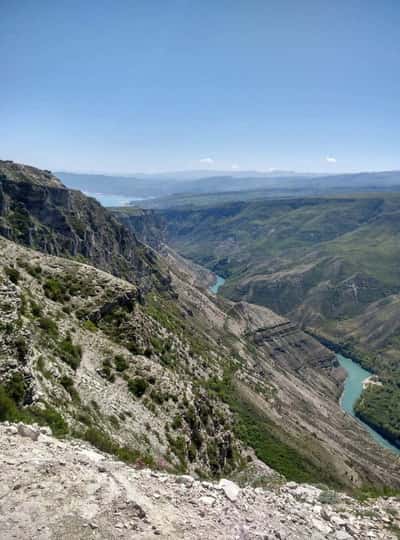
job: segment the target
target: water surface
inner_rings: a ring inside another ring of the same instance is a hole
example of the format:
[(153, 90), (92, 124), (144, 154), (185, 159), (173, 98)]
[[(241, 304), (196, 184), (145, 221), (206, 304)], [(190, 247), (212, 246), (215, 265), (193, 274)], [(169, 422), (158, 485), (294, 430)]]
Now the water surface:
[(116, 207), (127, 206), (130, 202), (144, 200), (141, 198), (127, 197), (123, 195), (113, 194), (108, 194), (89, 192), (85, 192), (86, 195), (95, 198), (101, 204), (105, 207)]
[(349, 413), (369, 431), (373, 438), (383, 446), (400, 455), (400, 450), (385, 439), (369, 426), (365, 423), (355, 416), (354, 406), (363, 389), (363, 381), (373, 374), (360, 366), (360, 365), (349, 358), (345, 357), (340, 354), (336, 354), (337, 358), (341, 366), (346, 369), (348, 375), (345, 382), (344, 389), (340, 402), (342, 409)]
[(217, 294), (220, 287), (225, 283), (225, 279), (222, 277), (217, 275), (216, 278), (216, 282), (209, 288), (212, 293)]

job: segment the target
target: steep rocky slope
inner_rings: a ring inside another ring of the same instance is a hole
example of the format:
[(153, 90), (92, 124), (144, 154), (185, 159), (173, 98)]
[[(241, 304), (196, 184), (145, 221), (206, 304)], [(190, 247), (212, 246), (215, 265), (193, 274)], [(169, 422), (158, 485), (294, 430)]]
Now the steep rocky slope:
[(7, 161), (0, 161), (0, 234), (11, 240), (53, 255), (73, 257), (90, 263), (113, 274), (139, 283), (146, 288), (149, 281), (159, 280), (161, 286), (168, 286), (168, 279), (157, 271), (157, 264), (153, 253), (137, 240), (134, 234), (119, 222), (94, 199), (87, 197), (79, 191), (69, 190), (55, 177), (49, 172)]
[(79, 441), (62, 442), (23, 425), (0, 425), (0, 537), (6, 538), (42, 540), (99, 539), (145, 539), (157, 537), (165, 539), (236, 539), (247, 540), (284, 538), (289, 540), (312, 539), (344, 540), (372, 538), (386, 540), (394, 540), (400, 525), (400, 504), (398, 499), (388, 498), (362, 503), (338, 493), (306, 485), (279, 483), (266, 489), (245, 486), (241, 488), (230, 481), (222, 480), (217, 484), (198, 480), (188, 476), (173, 476), (144, 469), (140, 470), (111, 459), (90, 446)]
[(0, 239), (2, 257), (1, 310), (2, 314), (0, 364), (1, 382), (18, 406), (27, 406), (30, 414), (42, 421), (49, 420), (60, 429), (60, 434), (74, 432), (120, 454), (125, 449), (135, 460), (144, 460), (163, 467), (198, 469), (206, 474), (237, 467), (241, 458), (237, 442), (232, 439), (231, 414), (224, 404), (210, 396), (196, 382), (219, 374), (222, 360), (209, 340), (207, 354), (201, 352), (201, 338), (171, 329), (166, 321), (163, 325), (149, 314), (156, 309), (155, 305), (144, 306), (135, 286), (87, 265), (30, 251), (9, 241)]
[[(211, 276), (163, 247), (159, 256), (95, 202), (46, 180), (49, 173), (35, 172), (30, 185), (28, 168), (7, 164), (7, 178), (2, 180), (5, 234), (25, 244), (26, 237), (19, 239), (13, 222), (20, 197), (30, 222), (28, 238), (50, 240), (39, 247), (50, 255), (31, 250), (6, 239), (1, 239), (1, 348), (0, 352), (1, 418), (50, 423), (58, 435), (76, 435), (128, 461), (148, 463), (159, 468), (210, 476), (241, 473), (252, 481), (255, 465), (257, 478), (270, 477), (271, 471), (262, 462), (289, 478), (302, 481), (319, 481), (352, 488), (370, 484), (400, 486), (400, 474), (395, 457), (379, 447), (353, 419), (342, 413), (337, 402), (342, 380), (332, 353), (286, 319), (265, 308), (244, 302), (236, 304), (213, 296), (204, 288)], [(53, 256), (67, 238), (75, 238), (76, 229), (71, 224), (71, 215), (79, 210), (75, 197), (82, 198), (84, 237), (88, 241), (89, 262), (128, 278), (128, 282), (87, 264), (65, 257)], [(103, 236), (115, 246), (116, 259), (125, 264), (113, 271), (113, 252), (102, 254)], [(35, 197), (67, 226), (65, 231), (56, 219), (44, 225), (47, 213), (34, 205)], [(53, 203), (60, 195), (64, 202)], [(102, 222), (108, 227), (97, 231)]]
[[(246, 372), (235, 376), (234, 392), (235, 398), (244, 398), (244, 408), (249, 407), (254, 415), (261, 414), (261, 424), (266, 423), (270, 432), (290, 434), (289, 439), (295, 438), (297, 448), (310, 455), (320, 464), (327, 460), (332, 464), (343, 460), (348, 463), (357, 461), (362, 469), (368, 468), (367, 464), (377, 450), (357, 423), (352, 424), (352, 428), (347, 427), (349, 419), (341, 410), (337, 402), (341, 389), (342, 371), (336, 367), (332, 354), (286, 319), (267, 309), (243, 302), (233, 303), (219, 296), (211, 304), (204, 290), (210, 283), (210, 278), (203, 268), (182, 258), (169, 247), (164, 245), (161, 250), (163, 259), (169, 266), (175, 288), (183, 305), (190, 307), (190, 312), (202, 322), (211, 321), (207, 334), (222, 330), (232, 345), (239, 335), (246, 339), (246, 348), (236, 342), (236, 350), (246, 357)], [(342, 471), (346, 478), (357, 483), (361, 480), (345, 467)], [(140, 236), (136, 218), (130, 224)], [(321, 444), (329, 448), (329, 454), (317, 447)], [(390, 461), (394, 458), (384, 452)], [(369, 482), (376, 481), (371, 476)]]
[[(2, 257), (0, 374), (2, 385), (23, 417), (49, 424), (61, 435), (75, 433), (104, 449), (133, 461), (143, 461), (162, 468), (195, 471), (199, 474), (214, 475), (233, 473), (255, 458), (248, 448), (253, 447), (258, 457), (290, 478), (318, 480), (352, 486), (371, 483), (400, 484), (396, 461), (377, 446), (357, 423), (342, 413), (336, 399), (340, 388), (334, 376), (331, 353), (285, 320), (267, 309), (244, 303), (235, 304), (222, 300), (213, 301), (211, 295), (189, 283), (190, 267), (172, 268), (172, 285), (179, 298), (153, 292), (148, 294), (144, 305), (136, 286), (84, 264), (35, 252), (4, 239), (0, 239)], [(2, 418), (13, 417), (13, 408), (2, 401)]]
[(361, 362), (364, 366), (377, 373), (383, 386), (371, 388), (363, 395), (362, 408), (357, 409), (364, 419), (392, 440), (395, 444), (400, 445), (400, 410), (398, 406), (400, 373), (398, 361), (399, 349), (398, 331), (400, 278), (399, 265), (400, 198), (396, 193), (324, 198), (303, 198), (247, 203), (241, 202), (201, 208), (173, 208), (162, 211), (167, 242), (181, 253), (227, 277), (222, 293), (233, 300), (244, 300), (266, 306), (287, 317)]

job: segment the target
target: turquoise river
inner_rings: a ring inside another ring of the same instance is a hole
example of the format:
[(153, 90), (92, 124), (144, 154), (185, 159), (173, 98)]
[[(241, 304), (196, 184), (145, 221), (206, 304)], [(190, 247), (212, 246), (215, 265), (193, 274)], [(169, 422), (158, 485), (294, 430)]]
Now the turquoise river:
[[(391, 444), (370, 427), (355, 416), (354, 406), (363, 389), (363, 382), (373, 374), (360, 366), (360, 365), (349, 358), (345, 357), (340, 354), (336, 354), (337, 358), (341, 366), (346, 369), (347, 375), (342, 395), (340, 399), (340, 404), (342, 409), (354, 417), (370, 433), (373, 438), (383, 446), (400, 455), (400, 449)], [(224, 283), (225, 279), (217, 275), (215, 283), (210, 287), (210, 291), (215, 294), (217, 294), (219, 289)]]
[(400, 450), (386, 440), (370, 427), (355, 416), (354, 410), (354, 406), (363, 389), (363, 381), (373, 374), (360, 366), (360, 365), (349, 358), (345, 357), (340, 354), (336, 354), (337, 358), (341, 366), (346, 369), (348, 375), (345, 382), (343, 393), (340, 400), (341, 408), (357, 419), (370, 433), (373, 438), (383, 446), (391, 450), (396, 453), (400, 454)]

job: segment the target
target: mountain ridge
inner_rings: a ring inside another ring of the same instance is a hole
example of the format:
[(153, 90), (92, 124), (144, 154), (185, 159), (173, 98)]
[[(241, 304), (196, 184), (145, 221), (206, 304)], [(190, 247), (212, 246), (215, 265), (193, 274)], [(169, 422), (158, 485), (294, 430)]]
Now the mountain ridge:
[[(370, 484), (400, 486), (395, 458), (376, 444), (353, 419), (343, 414), (337, 401), (343, 378), (332, 353), (291, 323), (267, 309), (244, 302), (237, 304), (214, 296), (204, 288), (211, 276), (197, 267), (186, 262), (160, 243), (158, 254), (137, 237), (147, 233), (148, 223), (120, 223), (93, 200), (64, 188), (12, 183), (16, 197), (10, 198), (11, 182), (2, 180), (2, 218), (11, 239), (1, 239), (2, 311), (6, 322), (1, 328), (3, 348), (0, 352), (2, 419), (33, 419), (50, 424), (65, 435), (76, 433), (100, 448), (136, 463), (142, 461), (164, 468), (214, 476), (233, 473), (248, 463), (259, 463), (258, 474), (265, 474), (262, 463), (293, 479), (319, 481), (352, 489)], [(85, 218), (82, 241), (104, 252), (103, 238), (115, 239), (116, 253), (124, 257), (125, 246), (132, 255), (123, 268), (113, 266), (112, 253), (99, 261), (92, 253), (82, 263), (71, 258), (71, 252), (58, 246), (77, 232), (71, 219), (75, 212)], [(32, 235), (18, 237), (19, 223), (13, 219), (23, 205), (30, 225), (23, 230)], [(37, 209), (45, 205), (62, 220), (46, 224), (42, 237), (37, 235), (47, 218)], [(31, 250), (38, 238), (53, 239), (39, 245), (43, 253)], [(136, 262), (144, 258), (145, 270)], [(104, 222), (110, 230), (97, 229)]]

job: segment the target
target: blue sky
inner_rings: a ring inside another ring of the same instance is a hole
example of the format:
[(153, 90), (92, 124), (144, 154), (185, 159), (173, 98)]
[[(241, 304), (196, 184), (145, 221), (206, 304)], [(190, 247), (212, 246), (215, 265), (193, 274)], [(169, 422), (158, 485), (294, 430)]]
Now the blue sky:
[(400, 2), (396, 0), (194, 0), (92, 1), (0, 0), (0, 42), (1, 76), (0, 93), (0, 157), (52, 169), (115, 172), (155, 171), (205, 168), (266, 170), (274, 168), (308, 171), (335, 171), (400, 169)]

